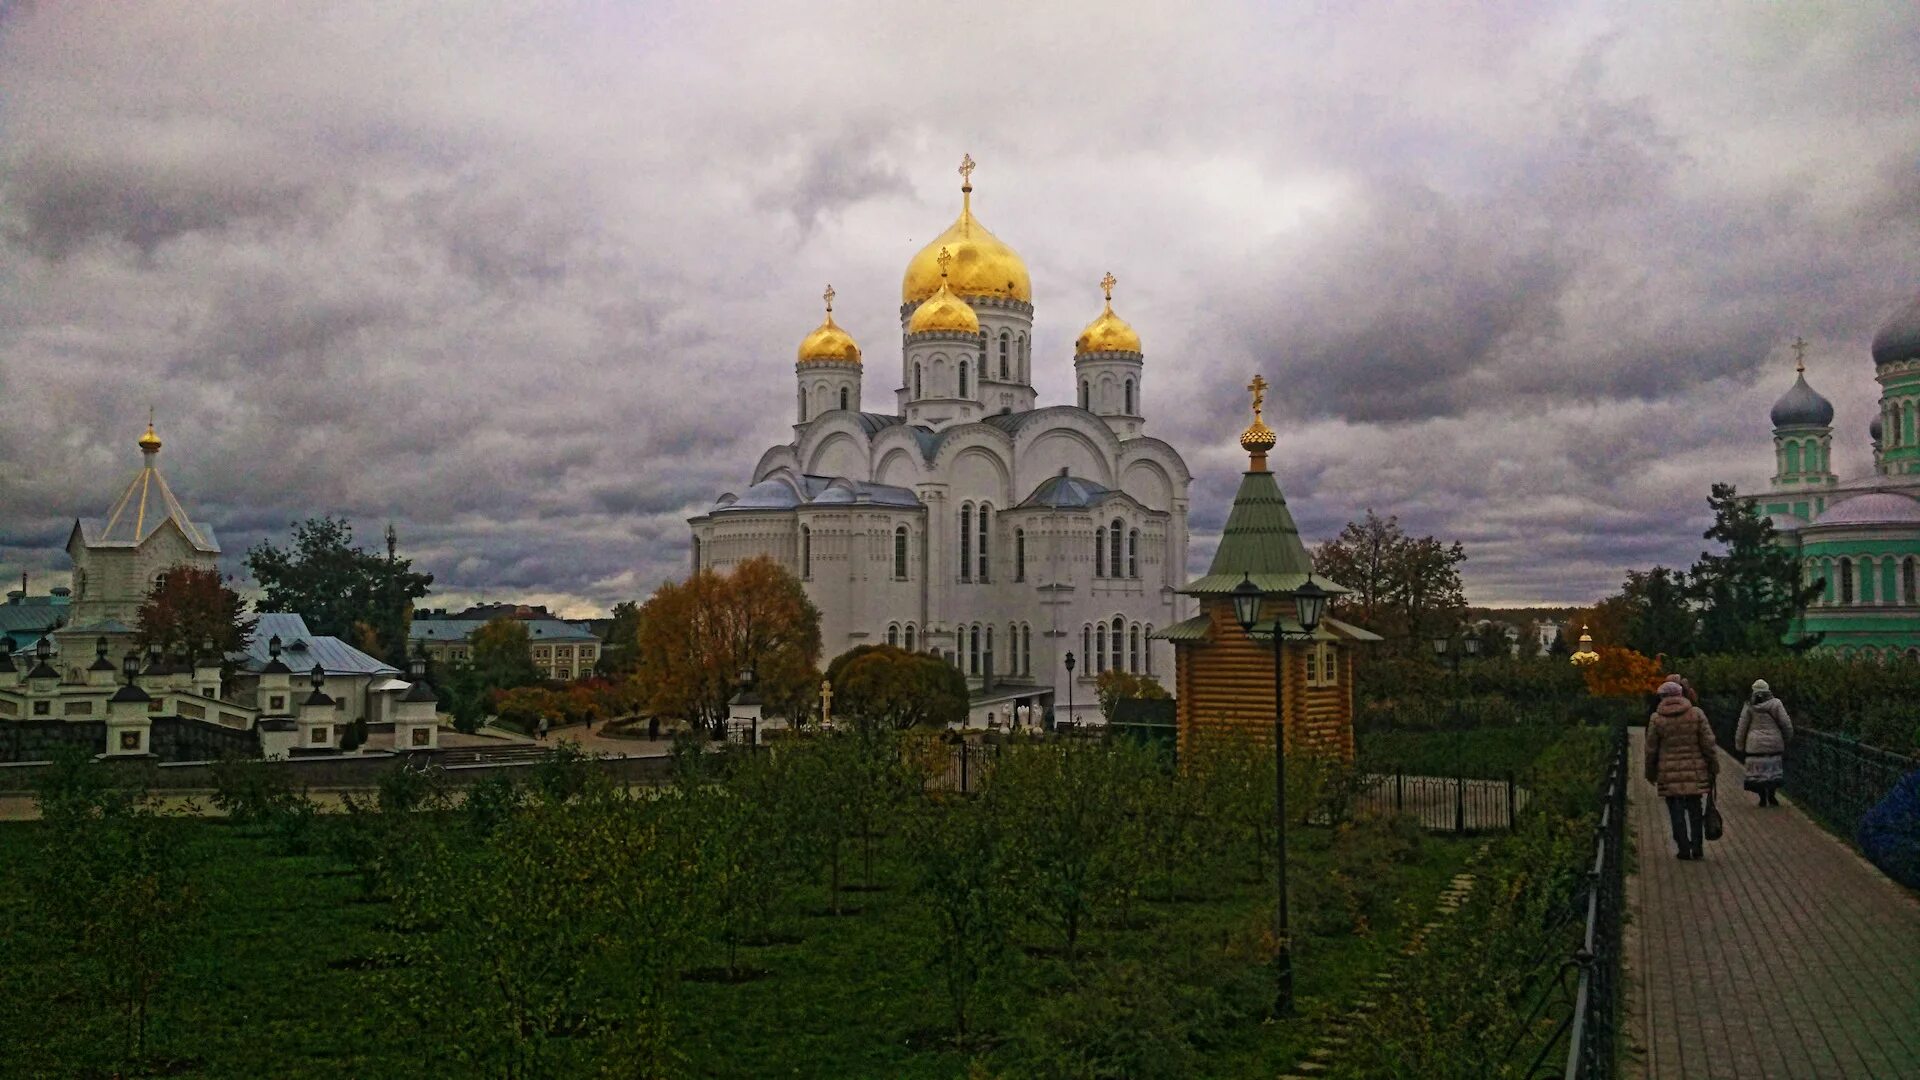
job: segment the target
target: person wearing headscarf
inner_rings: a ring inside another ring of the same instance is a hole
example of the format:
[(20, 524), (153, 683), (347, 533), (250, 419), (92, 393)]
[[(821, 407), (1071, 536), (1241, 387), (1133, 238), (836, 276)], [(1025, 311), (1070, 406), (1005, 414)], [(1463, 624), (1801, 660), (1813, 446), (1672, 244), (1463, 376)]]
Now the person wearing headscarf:
[(1683, 685), (1668, 680), (1659, 686), (1659, 703), (1648, 722), (1645, 740), (1645, 776), (1666, 802), (1679, 860), (1698, 860), (1704, 857), (1704, 796), (1712, 789), (1717, 768), (1717, 747), (1705, 714), (1687, 699)]
[(1773, 695), (1766, 680), (1757, 680), (1752, 684), (1750, 700), (1742, 707), (1733, 746), (1744, 755), (1745, 767), (1744, 786), (1758, 796), (1760, 806), (1778, 806), (1777, 793), (1784, 780), (1784, 754), (1793, 734), (1792, 723), (1782, 701)]

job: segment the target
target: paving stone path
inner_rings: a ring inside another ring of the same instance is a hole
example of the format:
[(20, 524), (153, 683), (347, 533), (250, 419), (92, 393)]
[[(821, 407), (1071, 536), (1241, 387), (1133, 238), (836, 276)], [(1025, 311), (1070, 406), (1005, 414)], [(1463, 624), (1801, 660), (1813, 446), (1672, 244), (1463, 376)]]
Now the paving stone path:
[(1629, 916), (1624, 953), (1628, 979), (1623, 1076), (1670, 1078), (1920, 1077), (1920, 902), (1790, 804), (1761, 810), (1741, 787), (1741, 766), (1721, 753), (1718, 778), (1726, 835), (1708, 844), (1703, 862), (1676, 860), (1664, 803), (1642, 776), (1643, 731), (1635, 729), (1632, 746), (1629, 824), (1637, 861), (1627, 886)]

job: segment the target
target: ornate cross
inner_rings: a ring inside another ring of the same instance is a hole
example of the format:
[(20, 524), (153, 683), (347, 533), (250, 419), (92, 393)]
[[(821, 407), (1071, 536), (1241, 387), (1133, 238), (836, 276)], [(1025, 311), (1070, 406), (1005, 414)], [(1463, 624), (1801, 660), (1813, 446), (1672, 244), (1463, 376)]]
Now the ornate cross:
[(1792, 345), (1796, 355), (1796, 371), (1802, 374), (1805, 370), (1804, 354), (1808, 344), (1803, 338), (1797, 336)]
[(833, 299), (837, 294), (829, 282), (823, 294), (823, 300), (825, 301), (826, 311), (830, 314), (832, 310)]
[(1256, 421), (1260, 418), (1265, 392), (1269, 385), (1260, 374), (1256, 374), (1246, 388), (1252, 395), (1253, 405)]
[(1103, 289), (1106, 301), (1110, 304), (1113, 287), (1117, 284), (1117, 279), (1108, 271), (1099, 282)]
[(969, 154), (963, 154), (963, 159), (957, 172), (963, 177), (963, 185), (970, 187), (970, 181), (971, 173), (976, 169), (976, 164)]
[(833, 694), (830, 682), (823, 680), (820, 687), (821, 714), (823, 726), (830, 722), (830, 708)]
[(952, 259), (952, 257), (947, 248), (943, 246), (940, 251), (936, 259), (939, 265), (943, 279), (947, 277), (948, 266)]

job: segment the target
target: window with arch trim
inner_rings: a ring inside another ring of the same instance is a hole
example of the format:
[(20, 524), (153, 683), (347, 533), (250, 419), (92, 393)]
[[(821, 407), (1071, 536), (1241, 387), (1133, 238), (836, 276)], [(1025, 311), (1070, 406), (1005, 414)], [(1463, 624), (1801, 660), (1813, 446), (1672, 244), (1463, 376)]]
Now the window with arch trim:
[(1138, 554), (1140, 534), (1138, 529), (1133, 529), (1128, 531), (1127, 542), (1127, 577), (1137, 580), (1140, 576), (1138, 565)]
[(1136, 623), (1128, 627), (1128, 670), (1137, 673), (1142, 671), (1140, 655), (1140, 626)]
[(1107, 635), (1106, 624), (1103, 622), (1095, 627), (1094, 640), (1094, 668), (1096, 674), (1103, 673), (1107, 670)]
[(1117, 518), (1110, 523), (1108, 536), (1110, 547), (1108, 563), (1112, 577), (1123, 577), (1123, 544), (1125, 528), (1124, 523)]
[(1024, 333), (1017, 337), (1018, 369), (1020, 378), (1024, 381), (1030, 380), (1030, 359), (1028, 351), (1028, 340)]
[(981, 669), (981, 649), (982, 639), (980, 626), (976, 624), (971, 629), (969, 635), (969, 674), (979, 676)]
[(999, 341), (999, 377), (1003, 382), (1010, 379), (1009, 366), (1010, 343), (1011, 339), (1009, 332), (1002, 330)]
[(1149, 675), (1153, 674), (1152, 650), (1153, 630), (1153, 625), (1149, 623), (1145, 625), (1143, 637), (1143, 649), (1144, 671)]
[(1092, 640), (1092, 629), (1090, 624), (1083, 624), (1083, 635), (1080, 659), (1080, 669), (1083, 674), (1091, 671), (1093, 663)]
[(984, 583), (990, 581), (989, 569), (990, 565), (989, 530), (991, 505), (983, 502), (977, 509), (978, 565), (977, 580)]
[(691, 552), (691, 571), (696, 574), (701, 570), (701, 540), (697, 537), (692, 539)]
[(1031, 659), (1031, 652), (1032, 634), (1030, 624), (1022, 624), (1021, 631), (1021, 670), (1023, 674), (1031, 676), (1032, 672)]
[(1909, 555), (1904, 561), (1902, 567), (1902, 589), (1901, 594), (1903, 602), (1908, 605), (1913, 605), (1920, 601), (1920, 561)]
[(1080, 399), (1079, 404), (1082, 409), (1090, 409), (1090, 385), (1088, 381), (1082, 380), (1080, 384)]
[(910, 622), (906, 624), (904, 631), (904, 647), (907, 651), (912, 652), (917, 651), (916, 628), (914, 623)]
[(920, 363), (916, 362), (913, 368), (912, 396), (916, 399), (921, 397), (923, 393), (922, 388), (922, 367)]
[(960, 361), (958, 368), (958, 396), (962, 398), (969, 398), (968, 362)]
[(1026, 548), (1024, 530), (1017, 527), (1014, 531), (1015, 563), (1014, 570), (1014, 580), (1017, 582), (1025, 580), (1025, 560)]
[(981, 672), (985, 674), (992, 664), (994, 657), (994, 629), (993, 625), (987, 625), (984, 629), (983, 667)]
[(972, 509), (971, 503), (962, 503), (959, 512), (959, 576), (962, 581), (971, 581)]
[(1850, 558), (1844, 557), (1839, 560), (1840, 594), (1840, 604), (1845, 605), (1852, 605), (1855, 601), (1854, 565)]
[(900, 634), (901, 628), (898, 623), (890, 623), (887, 628), (886, 635), (886, 645), (898, 647), (900, 641)]
[(1095, 531), (1094, 546), (1095, 565), (1094, 574), (1096, 578), (1105, 577), (1107, 573), (1106, 568), (1106, 531), (1104, 527), (1097, 527)]
[(839, 391), (839, 409), (845, 411), (849, 409), (850, 393), (848, 388), (842, 387)]
[(1110, 666), (1115, 671), (1126, 670), (1123, 666), (1124, 652), (1125, 622), (1120, 616), (1116, 616), (1112, 619), (1110, 638), (1111, 659)]
[(1134, 401), (1134, 381), (1128, 378), (1124, 383), (1124, 413), (1130, 416), (1135, 414)]
[(798, 418), (803, 424), (808, 419), (806, 390), (802, 389), (799, 392), (799, 397)]
[(893, 576), (895, 580), (907, 580), (909, 567), (909, 532), (907, 526), (899, 524), (894, 531), (893, 542)]
[(802, 525), (800, 529), (800, 547), (801, 577), (808, 580), (811, 576), (811, 532), (808, 526)]

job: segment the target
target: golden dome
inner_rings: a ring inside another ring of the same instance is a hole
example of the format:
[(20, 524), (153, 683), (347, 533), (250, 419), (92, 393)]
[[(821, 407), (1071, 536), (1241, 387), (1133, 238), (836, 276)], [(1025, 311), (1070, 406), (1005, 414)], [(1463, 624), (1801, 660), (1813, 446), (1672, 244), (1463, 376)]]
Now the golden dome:
[(977, 314), (967, 302), (954, 294), (946, 284), (944, 272), (952, 257), (944, 247), (936, 255), (936, 264), (942, 271), (942, 280), (937, 290), (917, 307), (909, 320), (907, 334), (913, 334), (936, 331), (971, 334), (978, 334), (980, 327)]
[(1117, 281), (1109, 272), (1101, 280), (1106, 299), (1104, 311), (1084, 329), (1076, 341), (1076, 355), (1110, 352), (1143, 352), (1139, 334), (1124, 320), (1115, 314), (1111, 306), (1111, 291)]
[(954, 258), (946, 284), (959, 296), (999, 296), (1030, 303), (1032, 298), (1030, 277), (1023, 259), (976, 220), (971, 213), (970, 204), (972, 160), (964, 156), (960, 171), (963, 176), (963, 210), (955, 222), (913, 256), (903, 276), (902, 303), (911, 303), (929, 298), (943, 285), (936, 255), (945, 248)]
[(1247, 388), (1252, 393), (1254, 417), (1252, 422), (1241, 434), (1239, 443), (1250, 456), (1250, 471), (1266, 471), (1266, 455), (1277, 443), (1276, 433), (1263, 422), (1261, 415), (1267, 382), (1257, 373)]
[(823, 296), (826, 303), (826, 313), (823, 323), (803, 339), (797, 351), (797, 363), (804, 365), (817, 363), (836, 364), (857, 364), (861, 362), (860, 350), (851, 335), (836, 325), (832, 317), (832, 298), (836, 294), (829, 284)]
[(143, 453), (156, 453), (162, 448), (162, 442), (156, 433), (151, 419), (145, 432), (138, 441), (138, 445)]

